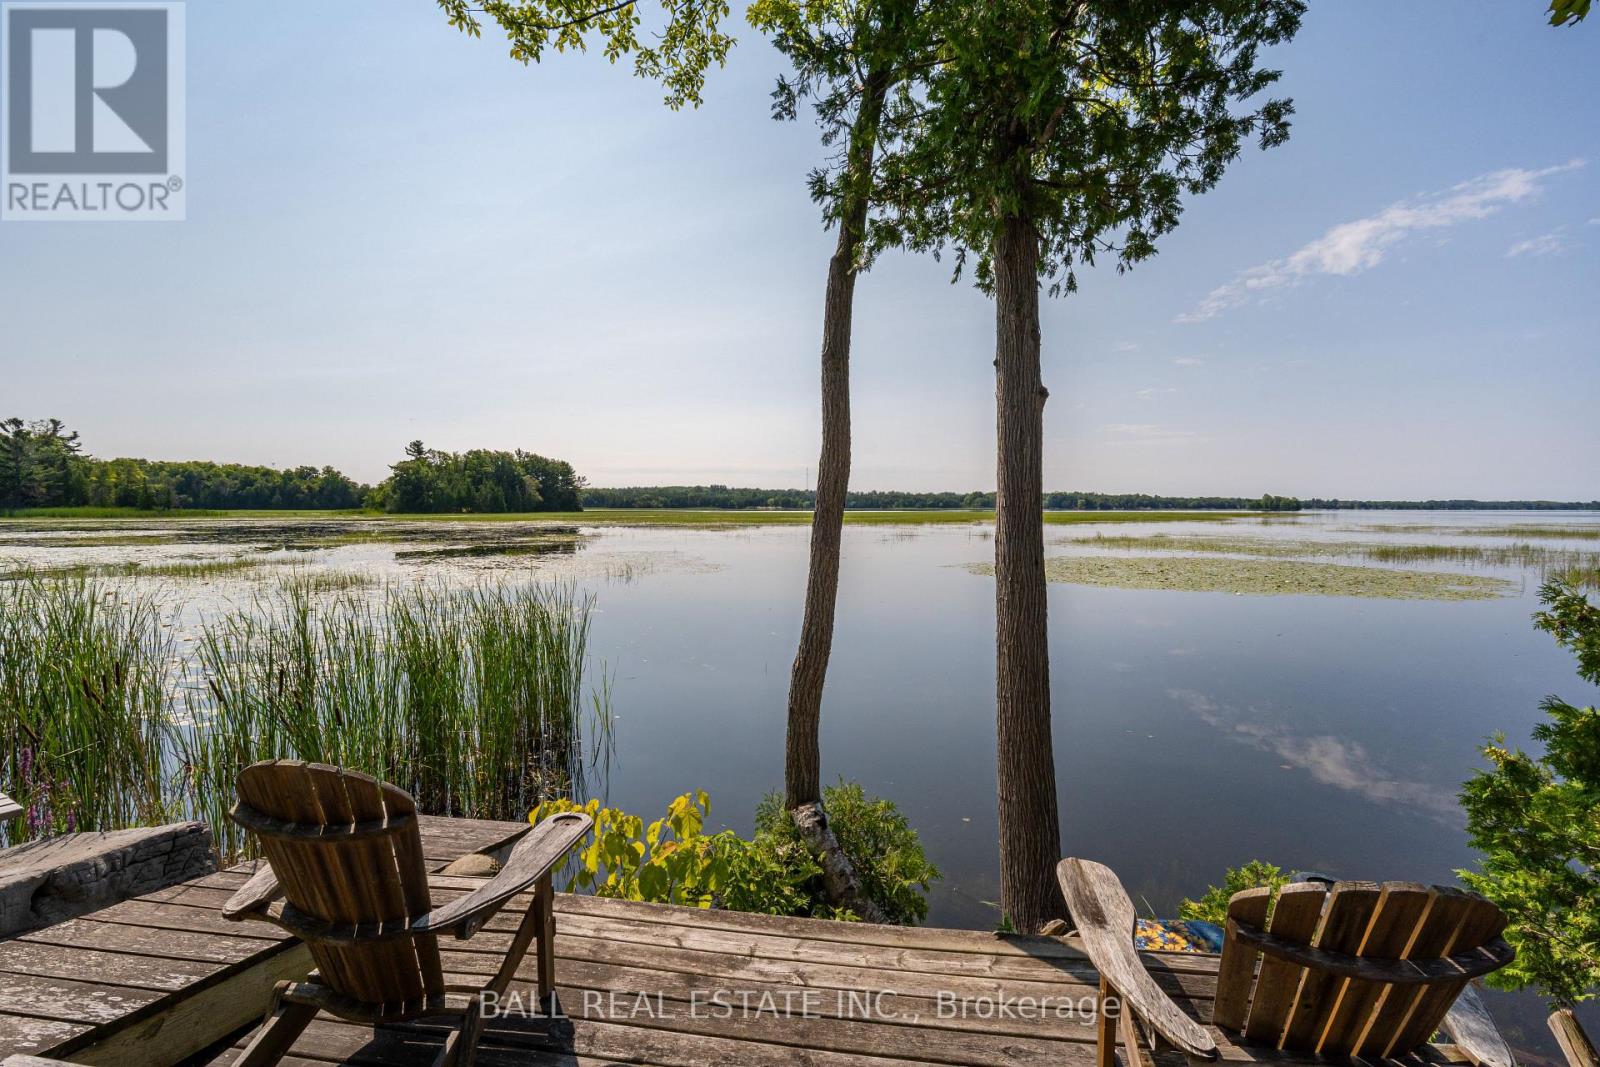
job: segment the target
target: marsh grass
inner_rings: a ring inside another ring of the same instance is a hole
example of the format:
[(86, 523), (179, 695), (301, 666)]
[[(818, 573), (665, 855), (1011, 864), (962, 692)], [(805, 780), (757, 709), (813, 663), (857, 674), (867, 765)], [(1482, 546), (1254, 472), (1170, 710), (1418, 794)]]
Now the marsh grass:
[(11, 581), (35, 578), (100, 578), (123, 579), (207, 580), (225, 577), (257, 577), (268, 567), (294, 561), (241, 558), (171, 560), (153, 563), (133, 562), (66, 564), (45, 567), (24, 565), (0, 573), (0, 581)]
[(0, 735), (4, 741), (0, 779), (26, 812), (25, 822), (9, 829), (11, 841), (50, 833), (161, 822), (172, 809), (163, 787), (162, 766), (169, 697), (171, 645), (161, 612), (152, 600), (124, 595), (90, 579), (49, 580), (33, 577), (0, 586)]
[(411, 789), (427, 813), (520, 819), (539, 801), (581, 789), (585, 768), (609, 753), (609, 691), (605, 679), (585, 687), (590, 599), (566, 587), (490, 582), (465, 588), (430, 582), (363, 592), (373, 581), (366, 575), (296, 572), (257, 590), (250, 602), (203, 619), (190, 646), (174, 648), (176, 608), (154, 590), (83, 577), (33, 576), (0, 585), (0, 781), (28, 812), (8, 829), (8, 843), (65, 830), (107, 830), (188, 816), (207, 820), (225, 857), (241, 854), (245, 842), (227, 818), (238, 770), (259, 758), (294, 757), (355, 767)]
[(1600, 563), (1590, 563), (1592, 564), (1569, 567), (1562, 570), (1555, 576), (1566, 582), (1577, 586), (1600, 591)]
[(521, 818), (539, 801), (566, 794), (581, 783), (584, 768), (581, 735), (591, 725), (604, 743), (610, 723), (603, 688), (585, 707), (584, 678), (590, 600), (567, 587), (485, 584), (462, 589), (438, 583), (386, 588), (378, 598), (341, 593), (319, 598), (304, 578), (287, 580), (249, 605), (206, 622), (195, 653), (204, 687), (192, 696), (192, 727), (178, 736), (194, 804), (220, 832), (219, 845), (232, 854), (244, 843), (224, 818), (238, 768), (260, 759), (294, 757), (361, 769), (408, 789), (428, 813), (507, 819)]
[(1384, 524), (1380, 523), (1337, 527), (1341, 531), (1416, 535), (1438, 533), (1462, 536), (1478, 536), (1511, 538), (1600, 540), (1600, 526), (1592, 523), (1576, 524), (1511, 524), (1496, 526), (1469, 526), (1426, 524)]

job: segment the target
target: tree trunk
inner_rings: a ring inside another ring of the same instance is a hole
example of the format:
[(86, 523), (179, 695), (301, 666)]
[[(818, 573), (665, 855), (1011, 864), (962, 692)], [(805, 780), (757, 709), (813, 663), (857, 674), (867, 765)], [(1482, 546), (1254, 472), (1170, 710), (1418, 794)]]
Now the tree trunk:
[(1059, 859), (1060, 838), (1052, 744), (1042, 514), (1043, 409), (1048, 394), (1041, 381), (1037, 239), (1027, 218), (1013, 215), (1002, 218), (994, 255), (996, 315), (997, 485), (995, 558), (997, 678), (996, 697), (1001, 899), (1004, 912), (1019, 931), (1031, 933), (1067, 912), (1053, 872)]
[(851, 458), (849, 363), (857, 260), (872, 190), (872, 162), (887, 79), (879, 74), (868, 78), (867, 91), (851, 133), (848, 154), (850, 165), (835, 251), (830, 261), (825, 294), (821, 359), (822, 443), (818, 469), (805, 603), (798, 651), (792, 666), (787, 711), (785, 798), (788, 810), (820, 801), (820, 708), (833, 635), (840, 563), (840, 545)]

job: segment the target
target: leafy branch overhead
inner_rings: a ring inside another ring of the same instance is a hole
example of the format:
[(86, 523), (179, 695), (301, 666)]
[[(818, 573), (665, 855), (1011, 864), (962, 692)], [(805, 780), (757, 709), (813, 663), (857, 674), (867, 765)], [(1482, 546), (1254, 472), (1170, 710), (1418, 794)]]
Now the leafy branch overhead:
[(667, 91), (665, 102), (673, 109), (701, 104), (706, 72), (711, 65), (723, 66), (735, 39), (719, 29), (730, 10), (726, 0), (660, 0), (662, 21), (648, 32), (651, 43), (641, 43), (641, 3), (636, 0), (608, 4), (602, 0), (530, 0), (521, 4), (502, 0), (460, 0), (437, 0), (450, 25), (473, 37), (482, 37), (482, 24), (476, 16), (485, 15), (500, 26), (510, 42), (510, 57), (525, 64), (539, 62), (547, 51), (584, 51), (597, 39), (604, 55), (612, 64), (625, 56), (633, 56), (635, 75), (661, 82)]
[(873, 217), (874, 248), (955, 249), (957, 272), (972, 257), (980, 286), (991, 287), (996, 220), (1010, 216), (1031, 219), (1039, 245), (1038, 274), (1056, 280), (1052, 294), (1075, 289), (1075, 267), (1112, 254), (1120, 271), (1156, 253), (1156, 239), (1177, 226), (1184, 196), (1212, 189), (1249, 139), (1269, 148), (1287, 139), (1292, 105), (1287, 99), (1257, 99), (1278, 80), (1280, 72), (1262, 65), (1262, 49), (1292, 38), (1305, 7), (1299, 0), (1241, 0), (1175, 5), (1150, 0), (1121, 4), (1035, 0), (994, 0), (935, 6), (927, 31), (940, 42), (941, 61), (925, 73), (925, 91), (898, 97), (886, 124), (901, 133), (882, 164), (885, 208)]

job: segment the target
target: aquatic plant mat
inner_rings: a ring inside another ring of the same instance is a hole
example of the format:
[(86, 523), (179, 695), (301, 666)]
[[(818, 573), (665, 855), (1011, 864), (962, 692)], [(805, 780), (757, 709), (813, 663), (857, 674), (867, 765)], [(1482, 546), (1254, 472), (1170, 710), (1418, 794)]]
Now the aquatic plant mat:
[(1098, 533), (1055, 539), (1052, 543), (1066, 547), (1145, 552), (1154, 551), (1255, 556), (1274, 558), (1344, 558), (1391, 564), (1430, 562), (1509, 568), (1533, 568), (1544, 574), (1560, 572), (1592, 572), (1600, 568), (1600, 551), (1524, 543), (1482, 545), (1295, 539), (1220, 535), (1200, 536), (1157, 534), (1143, 536)]
[[(1187, 556), (1085, 556), (1056, 556), (1046, 560), (1046, 574), (1050, 581), (1108, 587), (1230, 593), (1245, 595), (1315, 595), (1451, 601), (1487, 599), (1509, 594), (1516, 587), (1505, 580), (1480, 576), (1295, 561)], [(993, 563), (978, 563), (968, 568), (975, 574), (993, 575)]]

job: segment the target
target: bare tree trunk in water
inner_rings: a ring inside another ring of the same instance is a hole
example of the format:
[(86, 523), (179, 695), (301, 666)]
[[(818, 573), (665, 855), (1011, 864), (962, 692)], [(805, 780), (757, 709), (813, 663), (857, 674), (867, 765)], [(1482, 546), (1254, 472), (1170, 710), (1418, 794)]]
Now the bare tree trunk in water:
[(856, 269), (872, 187), (872, 161), (888, 78), (870, 74), (861, 108), (851, 132), (849, 188), (841, 213), (836, 249), (830, 261), (825, 296), (821, 360), (822, 444), (819, 461), (806, 594), (799, 647), (792, 668), (788, 700), (784, 799), (789, 810), (820, 801), (820, 708), (833, 635), (838, 584), (842, 527), (849, 477), (851, 448), (849, 364)]
[(997, 677), (996, 695), (1001, 897), (1003, 910), (1018, 930), (1030, 933), (1067, 912), (1053, 872), (1059, 859), (1060, 832), (1051, 733), (1046, 591), (1042, 523), (1042, 464), (1043, 408), (1048, 395), (1041, 378), (1037, 239), (1027, 218), (1010, 214), (1002, 220), (994, 257), (996, 316), (997, 482), (995, 561)]

